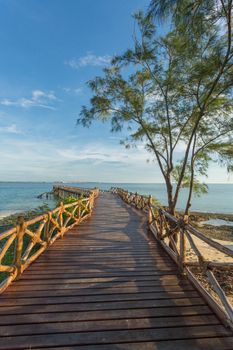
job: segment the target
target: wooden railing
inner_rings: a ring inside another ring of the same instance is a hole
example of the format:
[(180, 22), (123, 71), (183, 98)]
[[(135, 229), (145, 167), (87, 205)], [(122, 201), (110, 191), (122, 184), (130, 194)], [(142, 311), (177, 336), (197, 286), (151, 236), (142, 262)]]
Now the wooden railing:
[(99, 195), (99, 189), (97, 188), (85, 188), (77, 187), (65, 186), (55, 185), (54, 184), (52, 193), (60, 198), (64, 198), (68, 196), (76, 197), (80, 197), (80, 195), (88, 197), (89, 196), (92, 194), (96, 197)]
[[(151, 196), (145, 196), (130, 192), (120, 188), (113, 188), (112, 192), (117, 194), (127, 203), (147, 212), (148, 218), (148, 224), (150, 229), (156, 238), (178, 266), (181, 272), (187, 276), (222, 320), (226, 321), (233, 328), (233, 309), (231, 304), (223, 289), (224, 289), (220, 282), (219, 284), (218, 277), (225, 273), (224, 278), (233, 277), (233, 251), (230, 249), (209, 238), (201, 232), (188, 223), (187, 217), (175, 217), (171, 215), (166, 211), (160, 207), (153, 205), (153, 200)], [(204, 254), (201, 242), (205, 244), (219, 254), (221, 254), (221, 262), (217, 262), (213, 260), (209, 259), (208, 252)], [(231, 281), (231, 287), (233, 292), (232, 279)]]
[[(86, 192), (85, 197), (69, 204), (64, 204), (61, 202), (60, 206), (53, 210), (28, 221), (24, 221), (23, 217), (19, 217), (16, 226), (9, 230), (0, 234), (0, 276), (1, 280), (0, 287), (0, 293), (2, 293), (9, 285), (12, 281), (18, 278), (29, 265), (58, 238), (62, 238), (65, 233), (74, 226), (78, 224), (91, 215), (92, 209), (94, 204), (94, 200), (98, 195), (98, 189), (88, 191), (88, 197)], [(63, 188), (64, 192), (66, 189), (64, 186)]]

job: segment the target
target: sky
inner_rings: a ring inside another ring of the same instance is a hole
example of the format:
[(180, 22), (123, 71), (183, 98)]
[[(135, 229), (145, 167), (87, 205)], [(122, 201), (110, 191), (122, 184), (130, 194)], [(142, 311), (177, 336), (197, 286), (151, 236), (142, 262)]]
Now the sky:
[[(88, 129), (75, 125), (82, 106), (88, 104), (90, 94), (86, 82), (100, 73), (113, 55), (121, 53), (131, 45), (134, 22), (131, 15), (140, 8), (146, 10), (149, 0), (31, 0), (0, 0), (1, 11), (0, 16), (0, 157), (0, 181), (67, 181), (138, 182), (143, 183), (163, 181), (157, 164), (153, 160), (147, 161), (150, 157), (140, 144), (137, 149), (126, 150), (119, 142), (123, 135), (110, 133), (109, 125), (96, 122)], [(225, 169), (211, 163), (208, 182), (233, 182), (233, 177), (228, 176)]]

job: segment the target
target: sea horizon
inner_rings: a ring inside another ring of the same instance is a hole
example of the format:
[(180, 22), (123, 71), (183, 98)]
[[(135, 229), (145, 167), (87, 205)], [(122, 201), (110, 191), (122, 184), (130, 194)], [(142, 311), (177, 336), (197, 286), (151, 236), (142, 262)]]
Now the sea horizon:
[[(45, 181), (41, 182), (33, 181), (0, 181), (0, 218), (2, 218), (18, 212), (22, 212), (34, 209), (46, 204), (52, 209), (57, 203), (52, 199), (38, 199), (37, 196), (42, 193), (51, 191), (54, 184), (59, 182), (58, 181), (50, 182)], [(210, 212), (210, 213), (233, 214), (233, 184), (229, 183), (209, 183), (209, 193), (199, 197), (193, 196), (191, 211), (196, 211), (206, 213)], [(103, 190), (108, 190), (112, 187), (122, 187), (131, 192), (137, 192), (140, 194), (148, 195), (150, 194), (158, 200), (162, 205), (166, 205), (166, 188), (164, 183), (148, 183), (126, 182), (99, 182), (90, 181), (88, 182), (80, 181), (78, 182), (61, 182), (65, 185), (90, 188), (93, 187), (98, 187)], [(187, 198), (187, 189), (182, 189), (177, 208), (179, 210), (183, 210), (185, 205), (185, 201)]]
[[(88, 183), (101, 183), (110, 184), (114, 183), (121, 184), (165, 184), (165, 182), (137, 182), (131, 181), (127, 182), (107, 181), (84, 181), (86, 180), (80, 181), (82, 180), (76, 181), (61, 181), (63, 180), (57, 181), (20, 181), (8, 181), (0, 180), (0, 183), (46, 183), (51, 184), (60, 183), (69, 184)], [(229, 185), (233, 185), (233, 182), (209, 182), (205, 181), (206, 184), (216, 184)], [(175, 185), (175, 183), (171, 183), (174, 185)]]

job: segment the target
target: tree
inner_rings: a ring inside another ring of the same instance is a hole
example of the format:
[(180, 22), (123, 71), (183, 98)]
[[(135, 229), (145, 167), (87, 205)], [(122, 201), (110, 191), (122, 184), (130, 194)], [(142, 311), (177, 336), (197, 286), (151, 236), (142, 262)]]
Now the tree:
[[(169, 212), (174, 215), (182, 187), (188, 187), (188, 196), (185, 210), (185, 214), (189, 214), (193, 191), (201, 192), (206, 191), (206, 186), (198, 182), (198, 175), (206, 175), (210, 160), (214, 160), (226, 165), (230, 171), (232, 167), (233, 145), (232, 91), (233, 83), (233, 55), (231, 39), (231, 7), (226, 12), (226, 29), (224, 33), (222, 17), (220, 23), (211, 21), (206, 25), (206, 14), (198, 14), (198, 20), (199, 26), (186, 30), (183, 20), (178, 20), (185, 9), (181, 6), (176, 14), (171, 32), (162, 37), (158, 37), (154, 21), (155, 8), (150, 7), (150, 12), (145, 17), (141, 11), (135, 15), (138, 27), (134, 35), (134, 46), (122, 55), (113, 58), (111, 66), (104, 69), (103, 77), (97, 77), (88, 83), (93, 93), (89, 106), (82, 108), (78, 122), (88, 127), (94, 119), (110, 119), (112, 124), (112, 131), (120, 131), (126, 124), (129, 131), (129, 136), (125, 142), (125, 146), (142, 141), (146, 143), (147, 150), (153, 154), (159, 166), (166, 184)], [(177, 159), (177, 148), (183, 145), (183, 159)], [(187, 3), (187, 1), (170, 1), (174, 8), (174, 3)], [(158, 1), (152, 3), (164, 3)]]
[[(215, 120), (213, 120), (213, 113), (209, 122), (214, 122), (216, 127), (213, 131), (212, 127), (207, 130), (208, 122), (202, 132), (207, 138), (206, 142), (203, 141), (200, 148), (195, 151), (190, 172), (191, 176), (190, 183), (189, 199), (191, 199), (192, 191), (192, 180), (194, 177), (194, 167), (198, 154), (206, 157), (206, 167), (211, 159), (210, 154), (217, 153), (220, 162), (226, 165), (229, 171), (233, 171), (232, 160), (233, 153), (232, 130), (231, 103), (228, 106), (224, 105), (220, 116), (218, 112), (221, 103), (230, 102), (232, 95), (232, 69), (233, 61), (232, 38), (232, 0), (151, 0), (148, 15), (163, 20), (171, 16), (174, 29), (179, 35), (184, 37), (184, 48), (189, 50), (190, 46), (193, 47), (192, 53), (198, 53), (197, 65), (193, 67), (199, 76), (198, 83), (195, 93), (197, 97), (197, 106), (199, 110), (199, 117), (197, 121), (197, 129), (202, 122), (206, 114), (213, 109)], [(185, 173), (186, 162), (184, 161), (182, 168)], [(228, 119), (224, 115), (224, 111), (228, 113)], [(187, 209), (190, 204), (188, 200), (186, 208)], [(218, 104), (216, 110), (214, 104)], [(196, 142), (194, 134), (193, 142)], [(225, 124), (224, 129), (220, 128)]]

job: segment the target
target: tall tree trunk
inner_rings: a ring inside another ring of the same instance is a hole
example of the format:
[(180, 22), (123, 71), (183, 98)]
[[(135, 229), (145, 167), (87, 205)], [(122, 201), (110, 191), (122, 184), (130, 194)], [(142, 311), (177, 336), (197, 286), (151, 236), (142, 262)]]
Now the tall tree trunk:
[[(168, 210), (170, 214), (174, 216), (175, 214), (175, 207), (173, 197), (173, 188), (170, 177), (170, 173), (166, 178), (165, 180), (166, 180), (167, 197), (168, 199)], [(169, 225), (168, 225), (171, 231), (173, 231), (176, 225), (175, 223), (171, 222), (169, 222)], [(178, 239), (178, 237), (177, 233), (174, 233), (173, 238), (176, 243), (177, 243)], [(171, 244), (170, 243), (169, 245), (172, 250), (173, 248)]]
[(191, 206), (191, 201), (193, 192), (194, 180), (194, 169), (195, 155), (195, 151), (197, 136), (197, 134), (195, 134), (193, 144), (192, 150), (191, 165), (190, 164), (191, 168), (190, 170), (191, 172), (189, 188), (189, 193), (187, 201), (184, 215), (189, 215), (189, 210)]

